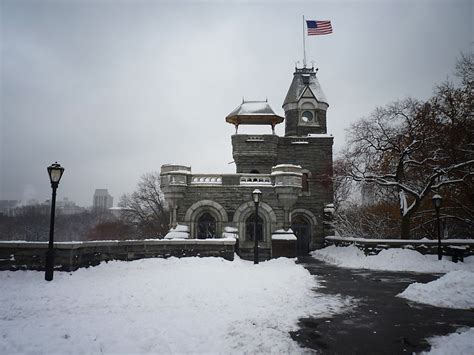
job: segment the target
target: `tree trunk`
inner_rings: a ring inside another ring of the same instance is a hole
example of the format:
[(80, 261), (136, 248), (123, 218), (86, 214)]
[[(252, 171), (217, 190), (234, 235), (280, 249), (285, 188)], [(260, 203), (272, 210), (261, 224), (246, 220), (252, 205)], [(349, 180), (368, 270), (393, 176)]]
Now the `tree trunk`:
[(407, 240), (405, 239), (410, 239), (410, 215), (404, 215), (406, 216), (402, 216), (401, 223), (401, 228), (400, 235), (401, 239)]

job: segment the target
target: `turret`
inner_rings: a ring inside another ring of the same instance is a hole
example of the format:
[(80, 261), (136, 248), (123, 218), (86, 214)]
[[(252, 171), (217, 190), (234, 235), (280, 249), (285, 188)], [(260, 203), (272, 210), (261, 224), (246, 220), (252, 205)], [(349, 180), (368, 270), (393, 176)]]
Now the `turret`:
[[(273, 166), (276, 165), (278, 150), (278, 136), (275, 135), (275, 125), (283, 122), (284, 118), (276, 114), (270, 106), (267, 101), (244, 101), (226, 117), (226, 122), (234, 124), (236, 128), (236, 134), (232, 136), (233, 156), (236, 166), (237, 173), (254, 173), (269, 174)], [(272, 134), (262, 135), (244, 135), (238, 134), (238, 125), (268, 125), (272, 127)]]
[(285, 112), (285, 136), (306, 136), (309, 134), (323, 134), (327, 133), (326, 112), (329, 105), (316, 76), (317, 69), (311, 68), (295, 68), (293, 79), (283, 104), (283, 108)]

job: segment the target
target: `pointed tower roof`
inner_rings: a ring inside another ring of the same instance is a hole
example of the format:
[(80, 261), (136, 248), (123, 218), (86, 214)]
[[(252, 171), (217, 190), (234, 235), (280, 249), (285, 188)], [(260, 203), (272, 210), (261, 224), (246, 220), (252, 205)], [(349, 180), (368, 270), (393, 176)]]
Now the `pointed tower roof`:
[(267, 101), (243, 101), (241, 105), (240, 105), (229, 114), (226, 118), (226, 122), (231, 123), (235, 125), (247, 124), (254, 125), (275, 125), (282, 122), (285, 118), (276, 114), (270, 106)]
[(320, 85), (316, 76), (317, 69), (311, 68), (295, 68), (294, 76), (291, 84), (283, 104), (283, 108), (286, 104), (298, 102), (301, 97), (306, 90), (304, 89), (309, 88), (317, 101), (319, 102), (328, 104), (327, 100), (323, 91)]

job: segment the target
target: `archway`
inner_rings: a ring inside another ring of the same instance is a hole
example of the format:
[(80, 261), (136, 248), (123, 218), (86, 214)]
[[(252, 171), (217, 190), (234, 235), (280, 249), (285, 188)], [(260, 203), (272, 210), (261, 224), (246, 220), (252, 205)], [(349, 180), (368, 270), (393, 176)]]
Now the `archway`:
[[(223, 207), (215, 201), (207, 200), (202, 200), (195, 203), (187, 210), (183, 221), (190, 226), (190, 234), (192, 238), (202, 238), (210, 229), (215, 237), (220, 237), (222, 234), (223, 226), (228, 220), (227, 214)], [(202, 218), (202, 223), (200, 226), (199, 222)], [(212, 223), (212, 219), (216, 222)]]
[(201, 215), (198, 219), (197, 224), (197, 238), (200, 239), (216, 238), (217, 235), (216, 231), (216, 227), (217, 225), (216, 220), (211, 214), (206, 212)]
[[(245, 224), (245, 240), (252, 241), (254, 241), (255, 227), (255, 214), (252, 214), (246, 219)], [(257, 223), (256, 230), (257, 240), (260, 242), (264, 241), (264, 234), (263, 229), (264, 223), (263, 219), (259, 216), (257, 216)]]
[[(276, 229), (277, 224), (277, 220), (275, 212), (272, 209), (267, 203), (261, 202), (259, 206), (259, 217), (262, 221), (262, 238), (263, 243), (271, 241), (271, 232)], [(235, 212), (233, 216), (233, 220), (237, 225), (239, 229), (239, 235), (243, 236), (247, 236), (247, 221), (253, 221), (254, 216), (255, 212), (255, 206), (253, 201), (249, 201), (240, 205)], [(250, 240), (245, 237), (243, 241), (249, 242)], [(257, 234), (258, 237), (258, 231)]]

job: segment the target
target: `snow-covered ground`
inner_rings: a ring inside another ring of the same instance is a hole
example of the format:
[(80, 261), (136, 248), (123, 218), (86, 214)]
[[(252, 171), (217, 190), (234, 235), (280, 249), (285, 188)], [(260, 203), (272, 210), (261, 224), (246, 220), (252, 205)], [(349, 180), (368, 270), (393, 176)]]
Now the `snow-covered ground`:
[(406, 290), (402, 292), (399, 296), (416, 302), (428, 304), (439, 307), (463, 309), (474, 309), (474, 273), (469, 271), (463, 271), (459, 270), (450, 272), (436, 280), (425, 284), (421, 283), (414, 283), (409, 285)]
[(428, 339), (429, 344), (430, 342), (431, 347), (430, 351), (423, 354), (438, 355), (470, 355), (474, 354), (474, 328), (460, 328), (457, 332), (444, 336), (435, 337)]
[(147, 259), (130, 262), (112, 262), (70, 273), (56, 271), (53, 282), (44, 282), (44, 273), (32, 271), (0, 272), (0, 354), (23, 353), (215, 353), (297, 353), (303, 351), (289, 336), (288, 331), (297, 329), (297, 319), (305, 315), (326, 316), (341, 311), (348, 303), (338, 298), (315, 294), (313, 290), (318, 284), (310, 273), (292, 260), (282, 258), (256, 264), (238, 259), (232, 262), (217, 258), (172, 258), (168, 259)]
[[(470, 309), (474, 308), (474, 256), (465, 258), (463, 263), (453, 263), (445, 257), (440, 262), (435, 255), (423, 255), (415, 251), (406, 249), (391, 249), (381, 251), (378, 255), (370, 256), (365, 256), (361, 250), (354, 246), (340, 247), (330, 246), (323, 249), (312, 252), (313, 257), (339, 266), (353, 268), (361, 268), (377, 270), (402, 271), (438, 273), (447, 273), (436, 280), (425, 284), (417, 283), (410, 284), (399, 296), (421, 303), (428, 304), (439, 307)], [(474, 354), (474, 328), (467, 328), (445, 336), (435, 337), (428, 339), (432, 347), (429, 354), (436, 355), (447, 355)]]
[(395, 248), (381, 251), (378, 255), (367, 256), (359, 249), (355, 246), (351, 245), (346, 247), (329, 246), (323, 249), (312, 252), (311, 255), (317, 259), (325, 261), (329, 263), (344, 267), (355, 268), (361, 268), (377, 270), (404, 271), (436, 273), (445, 273), (451, 271), (461, 270), (474, 271), (474, 256), (464, 258), (464, 262), (453, 263), (449, 257), (444, 257), (440, 262), (437, 258), (437, 255), (424, 255), (416, 251), (407, 249)]

